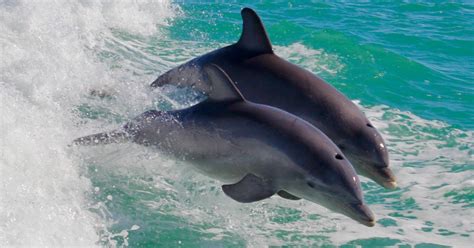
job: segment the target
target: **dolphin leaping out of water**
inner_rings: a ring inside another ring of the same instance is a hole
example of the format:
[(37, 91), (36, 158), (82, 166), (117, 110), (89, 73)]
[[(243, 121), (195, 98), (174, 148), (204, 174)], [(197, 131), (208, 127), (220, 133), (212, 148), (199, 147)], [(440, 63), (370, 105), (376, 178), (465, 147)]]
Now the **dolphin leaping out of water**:
[(358, 176), (350, 163), (344, 156), (340, 149), (324, 134), (312, 125), (296, 116), (276, 108), (246, 101), (225, 72), (215, 65), (207, 65), (202, 67), (205, 73), (205, 80), (211, 82), (208, 99), (187, 109), (165, 112), (152, 110), (144, 113), (125, 125), (121, 129), (106, 133), (101, 133), (77, 139), (73, 143), (84, 145), (105, 144), (130, 140), (136, 143), (153, 147), (177, 159), (181, 159), (191, 163), (202, 173), (224, 182), (222, 188), (225, 194), (235, 200), (244, 203), (259, 201), (270, 197), (275, 194), (287, 199), (296, 200), (302, 198), (319, 204), (329, 209), (343, 214), (367, 226), (374, 226), (374, 215), (364, 201)]
[(389, 157), (387, 148), (381, 135), (355, 104), (333, 87), (312, 73), (286, 61), (274, 54), (270, 40), (258, 15), (251, 8), (244, 8), (241, 12), (243, 20), (243, 30), (239, 41), (232, 45), (207, 53), (165, 73), (153, 82), (151, 86), (156, 87), (171, 84), (182, 86), (192, 86), (205, 93), (210, 89), (204, 78), (203, 64), (213, 63), (223, 68), (236, 83), (239, 90), (250, 101), (277, 107), (300, 117), (317, 127), (333, 140), (355, 166), (358, 173), (367, 177), (387, 188), (396, 188), (396, 178), (389, 167)]

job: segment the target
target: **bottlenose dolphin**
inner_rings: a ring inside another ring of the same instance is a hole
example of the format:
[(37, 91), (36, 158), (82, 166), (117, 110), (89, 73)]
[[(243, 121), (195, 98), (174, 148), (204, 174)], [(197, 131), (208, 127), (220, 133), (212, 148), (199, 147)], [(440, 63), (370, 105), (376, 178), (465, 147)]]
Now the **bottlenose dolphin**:
[(396, 180), (392, 172), (389, 168), (389, 158), (387, 148), (381, 135), (356, 105), (333, 87), (312, 73), (286, 61), (273, 53), (272, 46), (260, 18), (252, 9), (244, 8), (241, 13), (243, 20), (243, 30), (239, 41), (232, 45), (207, 53), (169, 71), (162, 75), (151, 84), (152, 88), (170, 84), (181, 86), (192, 86), (205, 92), (209, 87), (203, 77), (202, 65), (212, 63), (222, 67), (236, 83), (237, 87), (249, 101), (274, 106), (301, 117), (318, 128), (334, 141), (354, 165), (358, 173), (367, 177), (387, 188), (396, 188)]
[(153, 110), (144, 113), (125, 125), (121, 129), (106, 133), (100, 133), (75, 140), (76, 144), (90, 145), (125, 141), (129, 140), (142, 145), (154, 147), (168, 155), (191, 163), (201, 172), (225, 183), (222, 188), (226, 195), (237, 201), (245, 203), (258, 201), (277, 194), (286, 199), (297, 200), (301, 198), (320, 204), (331, 210), (341, 213), (367, 226), (374, 226), (374, 214), (364, 202), (359, 179), (352, 166), (339, 149), (328, 137), (312, 125), (298, 117), (276, 108), (246, 101), (227, 75), (214, 64), (203, 67), (211, 87), (208, 99), (187, 109), (164, 112)]

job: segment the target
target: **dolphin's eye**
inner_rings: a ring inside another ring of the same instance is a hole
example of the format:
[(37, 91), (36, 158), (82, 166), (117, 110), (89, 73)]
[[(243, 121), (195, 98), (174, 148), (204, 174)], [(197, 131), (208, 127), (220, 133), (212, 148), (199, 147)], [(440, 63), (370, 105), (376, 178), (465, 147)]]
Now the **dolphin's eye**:
[(343, 160), (343, 159), (342, 155), (338, 154), (337, 155), (336, 153), (335, 158), (339, 160)]
[(371, 128), (373, 128), (373, 125), (370, 123), (368, 123), (365, 125)]
[(308, 181), (307, 184), (309, 187), (314, 188), (315, 188), (315, 184), (311, 182)]

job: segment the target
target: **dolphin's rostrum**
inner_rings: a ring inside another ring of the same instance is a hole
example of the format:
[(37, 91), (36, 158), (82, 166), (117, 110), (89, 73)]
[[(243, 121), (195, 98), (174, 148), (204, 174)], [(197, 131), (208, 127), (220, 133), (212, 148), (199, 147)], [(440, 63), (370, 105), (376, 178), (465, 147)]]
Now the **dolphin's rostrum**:
[(177, 159), (182, 159), (193, 164), (201, 172), (225, 183), (222, 188), (226, 195), (237, 201), (246, 203), (258, 201), (277, 194), (284, 198), (294, 200), (302, 198), (322, 205), (329, 209), (343, 214), (367, 226), (374, 226), (374, 215), (364, 202), (359, 179), (350, 162), (346, 159), (341, 151), (326, 135), (309, 123), (298, 117), (282, 110), (269, 106), (247, 102), (225, 72), (216, 65), (204, 65), (203, 69), (205, 73), (203, 79), (209, 82), (209, 96), (207, 100), (189, 108), (182, 110), (163, 112), (152, 110), (144, 113), (128, 123), (120, 130), (88, 136), (75, 140), (75, 144), (94, 144), (129, 141), (156, 148)]
[(253, 102), (269, 105), (285, 110), (302, 118), (318, 128), (334, 141), (354, 165), (358, 173), (371, 179), (387, 188), (396, 188), (396, 182), (395, 177), (389, 167), (389, 159), (387, 147), (381, 135), (354, 103), (333, 87), (312, 73), (282, 59), (273, 53), (272, 46), (260, 18), (252, 9), (244, 8), (241, 13), (243, 20), (243, 31), (238, 43), (207, 53), (165, 73), (152, 83), (153, 87), (171, 84), (182, 86), (193, 86), (204, 92), (208, 91), (209, 87), (203, 77), (202, 65), (213, 63), (223, 68), (236, 83), (238, 88), (247, 99)]

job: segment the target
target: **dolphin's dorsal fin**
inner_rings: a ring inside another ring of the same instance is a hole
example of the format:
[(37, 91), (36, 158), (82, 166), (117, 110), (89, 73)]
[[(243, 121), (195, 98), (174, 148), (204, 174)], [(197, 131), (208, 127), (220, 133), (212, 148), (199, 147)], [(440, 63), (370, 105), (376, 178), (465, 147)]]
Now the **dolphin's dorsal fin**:
[(224, 70), (217, 65), (213, 64), (208, 64), (203, 66), (203, 68), (207, 75), (207, 78), (210, 88), (208, 96), (208, 101), (221, 102), (227, 102), (244, 101), (245, 99), (235, 85), (231, 78), (227, 74)]
[(241, 10), (241, 14), (243, 21), (243, 30), (241, 36), (239, 40), (236, 44), (237, 47), (253, 52), (260, 53), (273, 53), (272, 46), (268, 36), (261, 20), (255, 11), (249, 8), (245, 8)]

